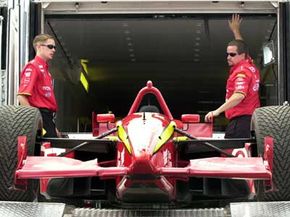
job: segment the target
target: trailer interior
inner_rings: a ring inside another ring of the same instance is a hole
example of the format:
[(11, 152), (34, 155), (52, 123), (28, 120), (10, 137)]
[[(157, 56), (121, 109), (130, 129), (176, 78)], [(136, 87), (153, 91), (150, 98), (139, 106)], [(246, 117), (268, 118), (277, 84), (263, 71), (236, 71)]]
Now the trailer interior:
[[(70, 132), (81, 132), (90, 131), (91, 117), (92, 110), (98, 113), (114, 113), (117, 119), (124, 117), (128, 112), (139, 89), (146, 85), (147, 80), (151, 80), (156, 87), (161, 91), (174, 117), (179, 119), (181, 114), (192, 113), (200, 114), (202, 118), (209, 111), (216, 108), (224, 102), (225, 86), (228, 70), (226, 59), (226, 47), (228, 42), (234, 38), (230, 30), (228, 24), (232, 14), (227, 11), (217, 13), (204, 11), (200, 13), (124, 13), (102, 14), (68, 12), (64, 13), (52, 11), (45, 14), (44, 31), (55, 36), (57, 43), (57, 51), (50, 70), (55, 80), (56, 95), (59, 105), (57, 124), (61, 131)], [(269, 64), (264, 64), (263, 45), (270, 44), (277, 48), (277, 14), (273, 10), (269, 12), (251, 13), (241, 13), (243, 20), (241, 26), (242, 36), (249, 45), (251, 56), (261, 71), (261, 99), (262, 105), (272, 105), (277, 104), (277, 59)], [(227, 120), (222, 116), (215, 119), (215, 130), (223, 131)], [(154, 104), (154, 100), (149, 97), (145, 103)], [(272, 54), (277, 58), (277, 49)]]

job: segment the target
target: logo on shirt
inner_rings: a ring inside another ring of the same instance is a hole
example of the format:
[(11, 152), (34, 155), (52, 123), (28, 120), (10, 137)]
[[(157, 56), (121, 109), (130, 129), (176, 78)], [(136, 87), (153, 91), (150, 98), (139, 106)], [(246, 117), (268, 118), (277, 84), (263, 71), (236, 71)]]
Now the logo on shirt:
[(41, 88), (45, 91), (51, 91), (51, 88), (48, 86), (44, 86)]
[(250, 65), (249, 70), (254, 73), (256, 72), (256, 71), (255, 67), (251, 66)]
[(30, 80), (29, 76), (28, 78), (24, 78), (23, 83), (24, 88), (25, 87), (29, 86)]
[(255, 91), (255, 92), (259, 90), (259, 79), (258, 82), (256, 82), (253, 86), (253, 91)]
[(246, 83), (243, 81), (239, 81), (235, 83), (238, 85), (242, 85)]
[(24, 75), (26, 78), (31, 76), (32, 70), (31, 68), (26, 68), (28, 69), (25, 69)]
[(238, 90), (242, 90), (246, 87), (243, 85), (237, 85), (236, 88)]
[(42, 74), (46, 73), (45, 72), (43, 65), (39, 65), (39, 69)]
[(30, 77), (31, 76), (31, 72), (25, 72), (24, 75), (25, 73), (25, 77)]
[(51, 92), (47, 92), (43, 95), (48, 98), (51, 97)]
[(50, 98), (52, 95), (51, 87), (49, 86), (42, 86), (42, 90), (44, 91), (44, 96), (48, 98)]
[(239, 77), (235, 80), (238, 82), (241, 82), (245, 80), (243, 79), (245, 78)]

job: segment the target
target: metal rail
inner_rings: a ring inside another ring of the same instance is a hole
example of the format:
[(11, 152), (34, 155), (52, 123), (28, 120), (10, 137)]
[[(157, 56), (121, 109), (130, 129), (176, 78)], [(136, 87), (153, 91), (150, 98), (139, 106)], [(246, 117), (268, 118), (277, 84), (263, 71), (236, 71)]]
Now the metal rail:
[[(235, 157), (234, 155), (230, 154), (223, 150), (213, 145), (208, 142), (201, 142), (202, 145), (207, 146), (207, 147), (220, 153), (223, 154), (228, 157)], [(174, 130), (179, 133), (193, 140), (199, 141), (199, 140), (188, 133), (180, 129), (176, 128)]]
[[(65, 152), (60, 154), (59, 156), (64, 156), (70, 153), (83, 147), (84, 146), (88, 145), (91, 142), (86, 142), (88, 141), (84, 142), (69, 150)], [(117, 131), (118, 130), (117, 126), (116, 128), (114, 128), (100, 135), (95, 138), (97, 141), (97, 139), (101, 139)]]

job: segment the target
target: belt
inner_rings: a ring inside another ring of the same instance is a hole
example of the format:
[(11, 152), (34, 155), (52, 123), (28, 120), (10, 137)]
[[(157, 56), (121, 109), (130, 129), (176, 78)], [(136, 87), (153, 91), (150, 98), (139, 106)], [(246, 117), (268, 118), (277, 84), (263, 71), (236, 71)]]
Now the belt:
[(250, 117), (253, 115), (239, 115), (241, 116), (236, 116), (229, 120), (231, 121), (239, 119), (245, 117)]
[(55, 112), (46, 108), (39, 108), (40, 112), (44, 112), (45, 113), (54, 115), (55, 113)]

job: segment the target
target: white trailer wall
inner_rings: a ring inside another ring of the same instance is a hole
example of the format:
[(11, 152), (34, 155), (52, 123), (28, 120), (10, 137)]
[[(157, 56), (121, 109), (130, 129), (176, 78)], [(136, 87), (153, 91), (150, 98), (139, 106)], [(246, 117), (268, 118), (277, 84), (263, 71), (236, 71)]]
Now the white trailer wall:
[(23, 65), (27, 62), (28, 56), (28, 26), (29, 8), (30, 0), (9, 0), (8, 3), (8, 13), (7, 36), (7, 69), (6, 73), (7, 77), (7, 91), (8, 89), (6, 104), (17, 104), (16, 95), (18, 89), (19, 83), (19, 74)]

